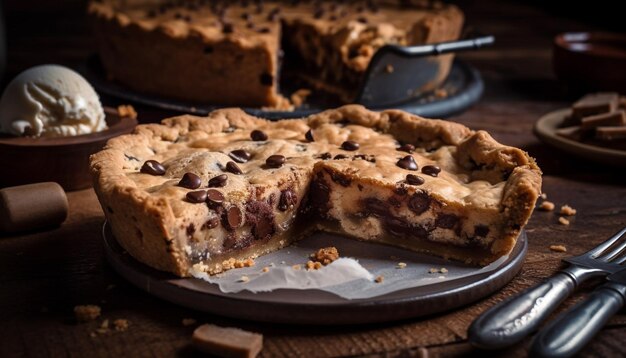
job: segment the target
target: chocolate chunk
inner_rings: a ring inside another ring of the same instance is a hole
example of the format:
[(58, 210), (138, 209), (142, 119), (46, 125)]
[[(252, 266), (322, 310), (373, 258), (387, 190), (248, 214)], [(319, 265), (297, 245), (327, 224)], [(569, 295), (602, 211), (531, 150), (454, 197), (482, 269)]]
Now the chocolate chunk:
[(346, 159), (350, 157), (344, 154), (338, 154), (333, 158), (333, 159), (337, 160)]
[(604, 126), (596, 128), (595, 138), (599, 140), (611, 141), (614, 140), (626, 139), (626, 127), (607, 127)]
[(270, 31), (271, 30), (267, 27), (264, 27), (257, 29), (257, 32), (260, 33), (269, 33)]
[(297, 203), (297, 197), (292, 189), (286, 189), (282, 191), (281, 190), (281, 195), (279, 200), (278, 209), (282, 211), (287, 211), (285, 210), (292, 209)]
[(435, 222), (435, 226), (446, 229), (452, 229), (456, 226), (459, 221), (459, 217), (457, 215), (451, 214), (440, 214), (437, 218)]
[(415, 146), (411, 144), (404, 144), (397, 148), (398, 151), (401, 151), (409, 153), (413, 153), (415, 149)]
[(250, 135), (251, 139), (254, 141), (266, 141), (268, 138), (267, 134), (262, 131), (258, 130), (253, 130)]
[(186, 231), (187, 237), (190, 238), (192, 237), (196, 230), (195, 225), (192, 223), (191, 223), (187, 226)]
[(267, 73), (262, 73), (260, 76), (260, 83), (265, 86), (272, 86), (274, 81), (274, 77), (271, 74)]
[(330, 153), (326, 152), (321, 154), (318, 157), (319, 159), (326, 160), (330, 159), (332, 157)]
[(418, 191), (413, 194), (409, 200), (407, 205), (410, 210), (419, 215), (423, 213), (430, 207), (431, 199), (429, 195), (424, 191)]
[(160, 163), (158, 161), (152, 160), (147, 160), (142, 166), (140, 170), (141, 173), (144, 173), (156, 176), (161, 176), (165, 174), (166, 170), (164, 166)]
[(192, 203), (202, 203), (206, 201), (207, 199), (207, 192), (204, 190), (199, 190), (201, 191), (197, 191), (187, 192), (186, 197), (187, 201), (191, 202)]
[(420, 239), (428, 239), (429, 233), (427, 229), (422, 226), (412, 226), (408, 232), (408, 236)]
[(615, 111), (617, 112), (606, 113), (590, 116), (582, 118), (581, 125), (581, 129), (585, 130), (598, 127), (605, 126), (613, 126), (622, 127), (626, 126), (626, 111)]
[(179, 182), (178, 185), (185, 188), (192, 189), (196, 189), (200, 187), (202, 183), (202, 182), (201, 178), (197, 175), (192, 173), (187, 172), (189, 173), (185, 173)]
[(306, 140), (310, 142), (314, 142), (314, 139), (313, 134), (311, 129), (309, 129), (305, 134), (305, 136)]
[(230, 172), (234, 174), (239, 175), (243, 174), (243, 172), (237, 165), (237, 164), (231, 161), (229, 161), (226, 165), (226, 171)]
[(411, 229), (407, 222), (395, 217), (388, 217), (384, 222), (385, 227), (387, 231), (393, 235), (402, 237), (406, 235)]
[(364, 17), (361, 17), (357, 18), (357, 20), (358, 22), (366, 24), (368, 22), (366, 18)]
[(437, 166), (433, 165), (427, 165), (423, 167), (422, 168), (422, 173), (428, 175), (435, 177), (437, 177), (440, 172), (441, 172), (441, 168)]
[(310, 202), (312, 206), (321, 209), (326, 212), (328, 204), (330, 198), (330, 189), (328, 185), (325, 181), (320, 179), (317, 179), (312, 182), (310, 190)]
[(488, 226), (478, 224), (480, 225), (475, 225), (474, 230), (474, 236), (479, 237), (486, 237), (489, 233), (490, 230)]
[(411, 174), (407, 174), (406, 178), (406, 182), (409, 184), (414, 185), (420, 185), (424, 184), (425, 180), (421, 177), (417, 175)]
[(587, 95), (582, 98), (572, 106), (572, 115), (576, 122), (577, 125), (583, 117), (612, 112), (617, 109), (619, 99), (619, 95), (616, 93), (606, 92), (608, 93), (596, 93)]
[(360, 146), (357, 142), (348, 140), (342, 143), (341, 147), (343, 150), (350, 151), (354, 151), (358, 150)]
[(345, 187), (346, 187), (350, 186), (351, 182), (351, 178), (344, 174), (333, 170), (327, 169), (324, 170), (330, 175), (332, 180), (337, 183)]
[(228, 178), (227, 174), (222, 174), (217, 176), (210, 179), (208, 183), (208, 187), (212, 188), (215, 187), (222, 187), (226, 186)]
[(202, 229), (212, 229), (218, 226), (219, 225), (219, 221), (218, 217), (213, 217), (209, 219), (203, 224)]
[(230, 23), (223, 23), (222, 28), (222, 32), (225, 34), (229, 34), (234, 32), (234, 26)]
[(280, 168), (285, 162), (285, 157), (282, 155), (272, 155), (266, 159), (266, 165), (271, 168)]
[(398, 167), (399, 167), (406, 170), (416, 171), (418, 168), (418, 166), (414, 159), (411, 155), (407, 155), (401, 159), (396, 163)]
[(243, 220), (242, 213), (240, 209), (237, 206), (233, 206), (228, 209), (226, 216), (227, 218), (226, 222), (229, 229), (234, 229), (238, 228), (241, 224)]
[(218, 206), (222, 204), (224, 202), (225, 198), (223, 194), (219, 191), (214, 189), (210, 189), (206, 191), (207, 198), (206, 199), (207, 203), (212, 207)]
[(249, 224), (252, 228), (252, 233), (255, 240), (262, 240), (269, 239), (275, 231), (274, 218), (274, 212), (270, 204), (264, 201), (251, 201), (246, 204), (246, 224)]
[(251, 158), (251, 154), (245, 150), (239, 149), (240, 150), (236, 150), (232, 151), (228, 154), (231, 159), (238, 163), (245, 163)]
[(376, 198), (366, 198), (364, 201), (364, 206), (368, 215), (379, 217), (383, 217), (389, 215), (389, 205), (381, 200)]

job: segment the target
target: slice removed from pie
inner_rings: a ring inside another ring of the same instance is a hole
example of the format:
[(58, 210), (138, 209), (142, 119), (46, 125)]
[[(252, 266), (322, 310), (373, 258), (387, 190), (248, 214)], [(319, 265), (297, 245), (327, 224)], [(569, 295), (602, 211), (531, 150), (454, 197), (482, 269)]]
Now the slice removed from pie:
[(364, 240), (392, 245), (478, 265), (485, 265), (509, 253), (532, 212), (541, 187), (541, 173), (534, 160), (522, 150), (500, 144), (484, 131), (473, 131), (462, 125), (447, 121), (426, 119), (398, 110), (374, 112), (357, 105), (349, 105), (304, 118), (273, 122), (253, 117), (238, 109), (218, 110), (203, 118), (186, 115), (167, 119), (160, 124), (139, 125), (134, 133), (110, 140), (105, 149), (91, 157), (95, 189), (115, 237), (132, 256), (152, 267), (187, 277), (192, 267), (214, 274), (233, 267), (234, 263), (274, 251), (317, 230), (333, 232)]

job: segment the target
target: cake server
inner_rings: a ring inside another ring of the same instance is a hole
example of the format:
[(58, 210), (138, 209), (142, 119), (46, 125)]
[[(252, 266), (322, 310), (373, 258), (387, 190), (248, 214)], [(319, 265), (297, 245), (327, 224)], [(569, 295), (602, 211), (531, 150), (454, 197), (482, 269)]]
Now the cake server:
[(539, 326), (557, 307), (566, 298), (583, 282), (591, 278), (612, 274), (622, 269), (622, 265), (626, 259), (626, 227), (607, 240), (584, 254), (574, 257), (564, 259), (570, 266), (561, 270), (544, 282), (528, 289), (496, 305), (485, 312), (472, 323), (468, 331), (468, 338), (471, 344), (480, 348), (491, 349), (503, 348), (519, 342), (536, 330)]
[[(577, 304), (559, 316), (540, 331), (532, 343), (529, 356), (536, 357), (570, 357), (582, 349), (609, 320), (616, 313), (623, 308), (626, 302), (626, 269), (623, 269), (607, 277), (609, 282), (594, 290), (587, 299)], [(615, 260), (621, 264), (626, 261), (626, 256), (622, 255), (620, 259)]]
[(456, 41), (414, 46), (387, 45), (380, 48), (373, 57), (368, 66), (364, 80), (354, 102), (371, 108), (392, 106), (418, 97), (436, 89), (441, 63), (433, 60), (433, 56), (437, 56), (462, 51), (476, 49), (493, 44), (495, 40), (494, 36), (482, 35)]

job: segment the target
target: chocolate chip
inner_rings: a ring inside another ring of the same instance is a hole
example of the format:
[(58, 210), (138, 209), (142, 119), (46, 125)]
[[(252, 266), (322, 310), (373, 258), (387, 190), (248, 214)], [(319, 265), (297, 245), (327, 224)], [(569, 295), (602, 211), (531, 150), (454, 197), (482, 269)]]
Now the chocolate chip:
[(314, 139), (313, 134), (311, 129), (309, 129), (305, 134), (305, 136), (306, 140), (310, 142), (314, 142)]
[(407, 174), (406, 178), (406, 182), (409, 184), (414, 185), (420, 185), (424, 184), (425, 180), (421, 177), (417, 175), (411, 174)]
[(218, 217), (213, 217), (209, 219), (203, 224), (202, 229), (211, 229), (216, 227), (219, 225), (219, 221)]
[(258, 130), (253, 130), (250, 135), (251, 139), (254, 141), (266, 141), (268, 138), (267, 134), (262, 131)]
[(253, 234), (257, 240), (262, 240), (270, 238), (272, 234), (274, 234), (275, 230), (274, 225), (272, 218), (260, 218), (257, 222), (253, 229)]
[(257, 29), (257, 32), (260, 33), (269, 33), (270, 31), (271, 30), (267, 27), (265, 27)]
[(397, 162), (397, 166), (403, 169), (414, 171), (416, 171), (418, 168), (417, 164), (412, 156), (409, 155), (404, 157)]
[(208, 187), (212, 188), (213, 187), (222, 187), (226, 186), (228, 178), (227, 174), (222, 174), (217, 176), (210, 179), (208, 183)]
[(245, 163), (251, 158), (251, 154), (245, 150), (239, 149), (240, 150), (236, 150), (232, 151), (228, 154), (231, 159), (238, 163)]
[(279, 200), (278, 209), (282, 211), (285, 211), (292, 208), (296, 205), (297, 201), (297, 197), (294, 192), (294, 191), (290, 189), (286, 189), (281, 192), (281, 195)]
[(266, 165), (271, 168), (280, 168), (285, 162), (285, 157), (282, 155), (272, 155), (266, 159)]
[(274, 79), (272, 75), (268, 73), (262, 73), (260, 76), (260, 83), (265, 86), (272, 86), (273, 84)]
[(350, 151), (355, 151), (359, 149), (360, 145), (358, 143), (349, 140), (342, 143), (341, 147), (343, 150)]
[(318, 19), (322, 17), (323, 17), (324, 13), (324, 10), (321, 8), (319, 8), (315, 10), (314, 14), (314, 18)]
[(368, 214), (378, 217), (382, 217), (389, 214), (389, 208), (388, 204), (379, 199), (375, 198), (366, 198), (364, 201), (364, 205), (366, 209)]
[(242, 221), (242, 213), (240, 209), (236, 206), (233, 206), (228, 209), (227, 214), (227, 218), (226, 222), (229, 228), (233, 229), (237, 228), (241, 225)]
[(185, 173), (180, 181), (179, 181), (178, 185), (185, 188), (192, 189), (196, 189), (200, 187), (202, 182), (201, 178), (197, 175), (192, 173)]
[(226, 165), (226, 171), (230, 172), (234, 174), (239, 175), (243, 174), (243, 172), (237, 165), (237, 164), (231, 161), (228, 161)]
[(318, 157), (319, 159), (326, 160), (330, 159), (332, 157), (330, 153), (326, 152), (321, 154)]
[(413, 153), (415, 149), (415, 146), (411, 144), (404, 144), (397, 148), (398, 151), (403, 151), (409, 153)]
[(474, 228), (474, 236), (479, 237), (486, 237), (489, 233), (490, 230), (488, 226), (484, 225), (476, 225)]
[(422, 191), (418, 191), (412, 195), (408, 202), (408, 208), (417, 214), (421, 214), (429, 208), (431, 200), (430, 196), (426, 192)]
[(435, 177), (437, 177), (440, 172), (441, 172), (441, 168), (437, 166), (433, 165), (427, 165), (421, 168), (422, 173), (428, 175)]
[(206, 201), (207, 199), (207, 193), (204, 189), (199, 191), (195, 191), (189, 192), (186, 194), (186, 198), (189, 202), (194, 203), (202, 203)]
[(249, 13), (242, 13), (241, 16), (242, 19), (247, 21), (250, 20), (250, 16), (251, 17)]
[(209, 205), (210, 203), (212, 207), (217, 206), (218, 206), (223, 203), (225, 199), (223, 194), (219, 191), (214, 189), (211, 189), (206, 191), (207, 196), (206, 200)]
[(166, 170), (164, 166), (160, 163), (158, 161), (152, 160), (147, 160), (142, 166), (140, 170), (141, 173), (144, 173), (156, 176), (161, 176), (165, 174)]
[(348, 176), (342, 173), (335, 171), (327, 169), (325, 171), (330, 175), (332, 180), (337, 183), (345, 187), (346, 187), (350, 186), (351, 182), (351, 178)]
[(344, 154), (338, 154), (332, 159), (338, 160), (345, 159), (349, 158), (349, 156)]
[(192, 237), (196, 230), (195, 227), (196, 226), (192, 223), (191, 223), (187, 226), (186, 231), (186, 233), (188, 238), (192, 238)]
[(328, 209), (328, 203), (330, 199), (330, 189), (328, 185), (325, 181), (320, 179), (317, 179), (312, 182), (309, 196), (311, 205), (321, 214), (325, 213)]
[(234, 27), (232, 24), (228, 23), (223, 23), (222, 28), (222, 32), (225, 34), (229, 34), (234, 32)]
[(456, 226), (459, 221), (459, 217), (453, 214), (442, 214), (437, 217), (437, 218), (435, 222), (435, 226), (446, 229), (452, 229)]
[(364, 17), (361, 17), (357, 18), (357, 21), (365, 24), (366, 23), (368, 22), (366, 18)]

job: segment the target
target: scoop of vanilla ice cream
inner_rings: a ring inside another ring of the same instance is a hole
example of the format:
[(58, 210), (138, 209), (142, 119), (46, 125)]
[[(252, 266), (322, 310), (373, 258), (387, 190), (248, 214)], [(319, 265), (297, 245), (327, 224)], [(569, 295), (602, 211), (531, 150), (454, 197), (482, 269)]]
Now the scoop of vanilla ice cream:
[(81, 135), (101, 131), (107, 128), (105, 119), (105, 115), (97, 94), (91, 85), (80, 75), (71, 69), (57, 65), (42, 65), (24, 71), (11, 81), (5, 90), (0, 101), (0, 131), (19, 136), (23, 135), (52, 137)]

